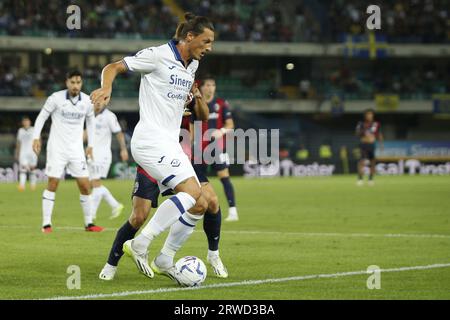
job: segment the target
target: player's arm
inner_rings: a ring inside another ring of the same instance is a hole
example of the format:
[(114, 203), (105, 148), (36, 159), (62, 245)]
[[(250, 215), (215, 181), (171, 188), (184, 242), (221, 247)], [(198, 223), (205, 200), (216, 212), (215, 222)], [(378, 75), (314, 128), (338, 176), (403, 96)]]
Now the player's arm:
[(125, 136), (123, 132), (118, 132), (116, 135), (116, 137), (120, 147), (120, 156), (122, 161), (124, 162), (128, 161), (129, 157), (125, 140)]
[(199, 89), (197, 84), (195, 83), (193, 87), (193, 92), (195, 99), (194, 111), (197, 119), (203, 121), (207, 121), (209, 118), (209, 110), (208, 106)]
[(15, 152), (14, 159), (17, 161), (19, 158), (20, 146), (21, 144), (19, 139), (16, 140)]
[(227, 102), (226, 101), (222, 111), (223, 113), (223, 119), (225, 119), (223, 127), (217, 130), (213, 133), (214, 138), (219, 138), (225, 135), (234, 129), (234, 122), (231, 113), (230, 109)]
[(87, 158), (92, 160), (93, 158), (93, 150), (95, 135), (95, 114), (92, 106), (92, 108), (86, 116), (86, 125), (87, 139), (88, 145), (86, 149), (86, 154)]
[(190, 140), (192, 144), (194, 141), (194, 125), (191, 121), (189, 124), (189, 128)]
[(86, 130), (83, 130), (83, 141), (84, 143), (87, 142), (88, 137), (87, 132)]
[(124, 60), (122, 60), (117, 62), (111, 63), (104, 67), (102, 71), (101, 78), (101, 88), (95, 90), (91, 93), (90, 97), (93, 104), (95, 105), (99, 104), (103, 107), (109, 103), (111, 97), (112, 87), (114, 80), (118, 74), (124, 73), (128, 71)]
[(152, 48), (148, 48), (140, 51), (134, 56), (125, 57), (120, 61), (109, 64), (102, 70), (101, 81), (101, 88), (94, 90), (91, 94), (91, 100), (94, 105), (99, 104), (103, 107), (108, 104), (111, 97), (112, 87), (113, 82), (117, 75), (129, 71), (144, 73), (149, 73), (156, 69), (156, 66), (159, 59), (154, 49)]
[(34, 123), (33, 136), (33, 143), (32, 147), (34, 152), (35, 152), (38, 156), (41, 150), (41, 146), (40, 135), (45, 123), (55, 109), (56, 107), (53, 95), (51, 95), (47, 100), (40, 112)]

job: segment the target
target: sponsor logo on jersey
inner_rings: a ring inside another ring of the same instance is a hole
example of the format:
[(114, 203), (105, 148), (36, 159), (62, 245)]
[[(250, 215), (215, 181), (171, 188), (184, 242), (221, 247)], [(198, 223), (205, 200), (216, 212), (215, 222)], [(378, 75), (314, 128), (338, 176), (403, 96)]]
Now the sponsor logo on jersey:
[(175, 74), (171, 74), (173, 75), (170, 75), (170, 79), (169, 84), (190, 89), (192, 85), (192, 81), (191, 80), (187, 80), (183, 78), (179, 77)]
[(171, 162), (171, 166), (174, 167), (179, 167), (181, 163), (180, 160), (176, 159), (173, 159)]

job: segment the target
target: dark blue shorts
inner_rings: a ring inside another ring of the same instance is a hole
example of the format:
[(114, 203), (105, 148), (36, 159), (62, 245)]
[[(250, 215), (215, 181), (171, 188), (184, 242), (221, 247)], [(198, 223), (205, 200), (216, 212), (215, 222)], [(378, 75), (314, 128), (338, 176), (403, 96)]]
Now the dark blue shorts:
[[(145, 170), (138, 166), (135, 181), (134, 188), (132, 193), (132, 197), (135, 196), (145, 199), (150, 200), (153, 208), (158, 208), (158, 198), (160, 194), (160, 190), (157, 181), (146, 172)], [(206, 175), (207, 166), (203, 167), (203, 165), (193, 165), (196, 174), (198, 178), (200, 183), (210, 182), (209, 181)], [(162, 193), (162, 196), (166, 196), (174, 194), (172, 190), (169, 189)]]
[(360, 143), (361, 157), (361, 159), (366, 159), (371, 160), (375, 159), (375, 144)]
[(135, 182), (132, 194), (132, 197), (135, 196), (145, 199), (150, 200), (153, 208), (158, 208), (158, 199), (160, 192), (159, 187), (157, 181), (146, 172), (142, 168), (138, 166), (136, 175)]

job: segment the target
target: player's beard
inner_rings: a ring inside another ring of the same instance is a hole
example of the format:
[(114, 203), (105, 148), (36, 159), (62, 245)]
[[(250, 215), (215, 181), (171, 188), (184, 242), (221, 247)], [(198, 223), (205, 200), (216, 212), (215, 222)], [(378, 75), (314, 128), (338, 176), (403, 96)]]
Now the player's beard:
[(79, 95), (79, 91), (77, 90), (72, 90), (74, 91), (69, 91), (70, 95), (70, 96), (75, 97)]

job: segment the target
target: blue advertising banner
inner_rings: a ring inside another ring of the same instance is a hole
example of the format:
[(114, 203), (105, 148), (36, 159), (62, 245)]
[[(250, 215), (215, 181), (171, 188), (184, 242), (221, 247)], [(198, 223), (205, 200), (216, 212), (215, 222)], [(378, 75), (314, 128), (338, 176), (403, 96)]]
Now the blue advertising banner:
[(433, 113), (436, 115), (446, 116), (450, 116), (450, 94), (435, 94), (432, 96), (433, 104)]
[(450, 160), (450, 141), (444, 141), (440, 142), (436, 141), (384, 141), (384, 150), (381, 150), (379, 144), (377, 145), (376, 154), (378, 160), (383, 160), (390, 159), (388, 160), (407, 159), (414, 159), (426, 161), (446, 161)]

